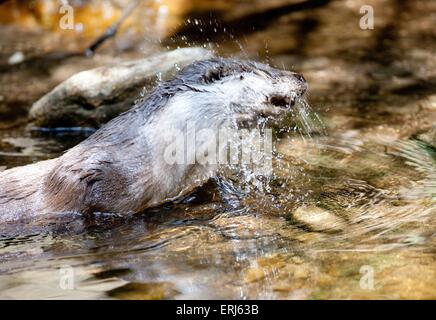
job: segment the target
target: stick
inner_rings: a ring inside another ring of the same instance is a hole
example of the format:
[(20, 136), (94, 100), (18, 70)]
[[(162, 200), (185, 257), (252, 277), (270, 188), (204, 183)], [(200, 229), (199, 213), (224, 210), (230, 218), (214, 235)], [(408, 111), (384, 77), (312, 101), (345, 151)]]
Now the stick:
[(96, 50), (108, 39), (113, 37), (117, 34), (118, 30), (121, 25), (128, 17), (134, 10), (139, 4), (141, 0), (135, 0), (130, 2), (128, 6), (119, 19), (113, 24), (104, 31), (102, 35), (97, 38), (82, 54), (89, 57), (94, 55)]

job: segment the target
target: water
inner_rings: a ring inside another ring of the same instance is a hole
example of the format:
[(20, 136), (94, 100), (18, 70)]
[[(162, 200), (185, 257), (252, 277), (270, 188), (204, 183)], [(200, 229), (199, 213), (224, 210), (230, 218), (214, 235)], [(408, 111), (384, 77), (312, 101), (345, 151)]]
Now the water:
[[(208, 37), (219, 54), (246, 56), (302, 72), (309, 83), (308, 104), (302, 102), (284, 128), (278, 132), (273, 176), (262, 190), (253, 187), (241, 193), (235, 190), (240, 180), (211, 182), (181, 202), (148, 211), (141, 215), (125, 219), (109, 215), (100, 215), (87, 220), (68, 214), (27, 224), (2, 226), (0, 234), (0, 296), (18, 298), (85, 298), (156, 299), (209, 298), (264, 299), (436, 298), (436, 213), (435, 188), (436, 158), (431, 128), (436, 122), (435, 61), (434, 22), (428, 12), (434, 12), (434, 4), (419, 0), (405, 10), (394, 1), (378, 20), (380, 24), (374, 31), (360, 31), (357, 18), (345, 12), (359, 9), (358, 2), (348, 1), (346, 7), (333, 0), (329, 5), (310, 12), (287, 13), (269, 24), (256, 26), (256, 30), (245, 29), (231, 30), (243, 18), (230, 16), (225, 39), (218, 39), (213, 28), (222, 29), (214, 24), (202, 23), (199, 17), (191, 17), (189, 25), (205, 28), (204, 38), (194, 39), (188, 31), (180, 42), (209, 44)], [(0, 76), (2, 83), (14, 78), (8, 88), (0, 90), (5, 102), (0, 106), (10, 111), (2, 113), (0, 137), (0, 170), (58, 156), (88, 136), (88, 132), (30, 132), (25, 129), (19, 109), (29, 104), (69, 68), (84, 68), (89, 62), (79, 60), (65, 62), (53, 70), (62, 70), (48, 76), (32, 69), (14, 69)], [(74, 274), (74, 290), (70, 290), (63, 277), (72, 270)], [(177, 47), (179, 38), (176, 33), (164, 46)], [(18, 99), (11, 92), (22, 92), (25, 85), (29, 95)], [(236, 1), (235, 6), (243, 12), (250, 16), (249, 8)], [(368, 274), (373, 274), (373, 283), (364, 280)], [(44, 84), (35, 88), (35, 78)], [(297, 25), (306, 25), (303, 33)], [(263, 9), (259, 2), (255, 10)]]

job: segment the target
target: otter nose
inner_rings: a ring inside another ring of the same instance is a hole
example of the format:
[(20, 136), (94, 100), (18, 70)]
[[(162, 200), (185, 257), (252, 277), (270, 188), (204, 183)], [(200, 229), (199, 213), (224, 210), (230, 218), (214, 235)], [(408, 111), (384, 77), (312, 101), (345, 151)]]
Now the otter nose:
[(294, 73), (294, 76), (295, 78), (298, 82), (298, 89), (297, 91), (300, 96), (301, 96), (307, 91), (308, 85), (306, 80), (302, 74)]
[(297, 80), (301, 81), (299, 82), (307, 83), (307, 82), (303, 75), (301, 74), (295, 73), (294, 77), (298, 79)]

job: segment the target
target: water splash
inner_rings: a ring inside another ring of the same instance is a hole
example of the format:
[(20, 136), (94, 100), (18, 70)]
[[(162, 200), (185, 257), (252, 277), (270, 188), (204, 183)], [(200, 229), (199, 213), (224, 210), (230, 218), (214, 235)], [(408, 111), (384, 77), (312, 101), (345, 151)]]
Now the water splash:
[[(254, 150), (257, 154), (253, 156), (260, 158), (269, 156), (273, 165), (271, 173), (267, 175), (259, 174), (251, 164), (239, 164), (226, 167), (223, 174), (226, 186), (223, 190), (223, 198), (231, 198), (234, 207), (239, 198), (239, 206), (249, 205), (251, 209), (266, 212), (281, 212), (280, 215), (291, 210), (300, 203), (304, 203), (305, 199), (313, 192), (309, 189), (311, 177), (305, 171), (304, 164), (299, 161), (289, 161), (289, 157), (283, 151), (281, 145), (296, 137), (313, 146), (319, 146), (318, 137), (326, 135), (326, 128), (321, 119), (311, 108), (307, 101), (301, 99), (294, 108), (290, 108), (290, 116), (277, 123), (276, 119), (259, 119), (256, 128), (262, 132), (273, 124), (275, 134), (272, 145), (272, 154), (262, 154), (265, 150)], [(254, 138), (258, 131), (252, 131), (249, 138)], [(312, 151), (318, 152), (315, 147)]]

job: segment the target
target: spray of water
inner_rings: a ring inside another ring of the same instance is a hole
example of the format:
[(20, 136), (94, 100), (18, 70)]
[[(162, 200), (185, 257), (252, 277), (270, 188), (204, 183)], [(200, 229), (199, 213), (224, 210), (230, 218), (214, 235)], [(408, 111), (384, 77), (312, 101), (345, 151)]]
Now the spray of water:
[(255, 139), (257, 134), (272, 126), (274, 130), (271, 154), (262, 154), (265, 150), (251, 150), (259, 154), (251, 155), (257, 158), (270, 157), (273, 165), (270, 174), (260, 174), (249, 164), (227, 166), (224, 171), (223, 178), (220, 183), (226, 186), (223, 190), (223, 198), (232, 200), (232, 204), (235, 205), (235, 199), (240, 199), (239, 205), (243, 206), (250, 202), (251, 209), (269, 213), (272, 211), (285, 213), (304, 201), (312, 191), (306, 187), (310, 184), (311, 177), (306, 174), (304, 166), (298, 161), (290, 161), (289, 157), (281, 151), (282, 142), (286, 145), (293, 136), (314, 146), (319, 146), (318, 138), (326, 135), (326, 129), (320, 118), (311, 108), (306, 100), (302, 99), (294, 106), (289, 108), (290, 112), (285, 118), (277, 122), (276, 119), (259, 119), (257, 125), (258, 131), (251, 131), (251, 138)]

